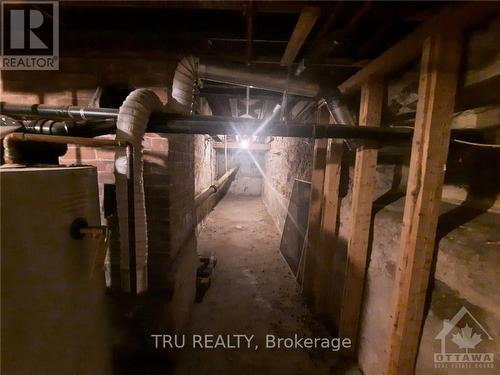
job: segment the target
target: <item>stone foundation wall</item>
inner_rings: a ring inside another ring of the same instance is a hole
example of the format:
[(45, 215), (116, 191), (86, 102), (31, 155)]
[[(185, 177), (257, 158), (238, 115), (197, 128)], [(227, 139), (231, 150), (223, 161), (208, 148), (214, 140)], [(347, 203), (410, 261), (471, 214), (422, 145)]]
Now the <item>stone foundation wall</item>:
[(314, 142), (309, 139), (275, 137), (271, 144), (271, 149), (266, 153), (265, 164), (266, 177), (263, 182), (263, 189), (262, 196), (269, 213), (279, 230), (282, 231), (285, 221), (293, 185), (295, 179), (310, 181), (312, 168), (312, 162)]

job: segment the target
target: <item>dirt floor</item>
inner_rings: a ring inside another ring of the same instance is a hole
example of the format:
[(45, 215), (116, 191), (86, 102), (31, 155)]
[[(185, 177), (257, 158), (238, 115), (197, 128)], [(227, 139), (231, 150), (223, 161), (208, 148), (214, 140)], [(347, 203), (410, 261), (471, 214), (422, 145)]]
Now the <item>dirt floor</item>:
[(177, 375), (194, 374), (343, 374), (360, 374), (357, 370), (346, 371), (339, 368), (338, 354), (329, 349), (266, 349), (266, 335), (274, 335), (278, 337), (292, 337), (296, 334), (300, 337), (330, 337), (326, 329), (314, 321), (301, 300), (296, 282), (279, 251), (280, 236), (260, 197), (247, 197), (228, 195), (223, 199), (209, 216), (204, 229), (198, 238), (198, 250), (200, 254), (214, 254), (217, 258), (217, 264), (210, 287), (201, 303), (196, 304), (186, 336), (212, 334), (231, 335), (238, 334), (255, 335), (250, 348), (246, 346), (247, 341), (243, 339), (244, 347), (239, 349), (184, 349), (180, 350), (173, 373)]

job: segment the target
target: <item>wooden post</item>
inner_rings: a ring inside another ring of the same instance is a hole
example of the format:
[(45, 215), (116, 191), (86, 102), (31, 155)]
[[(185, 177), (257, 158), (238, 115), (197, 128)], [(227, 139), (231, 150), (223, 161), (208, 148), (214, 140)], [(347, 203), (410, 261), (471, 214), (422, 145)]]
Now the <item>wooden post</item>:
[(448, 151), (450, 135), (450, 126), (452, 118), (460, 57), (460, 37), (455, 33), (447, 30), (441, 34), (429, 36), (424, 44), (421, 66), (418, 101), (403, 221), (400, 256), (397, 266), (391, 321), (391, 334), (388, 358), (384, 373), (388, 375), (413, 375), (417, 355), (424, 314), (424, 308), (433, 254), (445, 166)]
[[(346, 273), (340, 317), (339, 331), (341, 337), (350, 338), (352, 343), (351, 347), (345, 354), (354, 355), (357, 349), (357, 339), (359, 328), (360, 312), (362, 303), (366, 269), (371, 216), (378, 150), (372, 145), (366, 143), (356, 151), (352, 201), (351, 228), (347, 254)], [(380, 125), (384, 91), (384, 85), (380, 82), (369, 82), (362, 85), (360, 109), (360, 126), (372, 125), (376, 127)]]
[(313, 306), (316, 295), (314, 288), (316, 271), (320, 262), (319, 241), (321, 229), (323, 194), (324, 181), (325, 175), (326, 155), (328, 143), (328, 139), (315, 139), (313, 159), (313, 168), (311, 180), (311, 195), (309, 207), (308, 224), (301, 265), (298, 265), (302, 271), (302, 293), (308, 302)]
[(343, 139), (331, 139), (328, 144), (323, 193), (323, 208), (319, 246), (320, 252), (320, 256), (322, 260), (319, 264), (318, 271), (316, 276), (315, 293), (318, 297), (316, 301), (316, 311), (320, 314), (325, 315), (330, 312), (330, 303), (332, 279), (332, 271), (334, 257), (336, 229), (338, 224), (338, 218), (339, 190), (341, 170), (341, 164), (343, 153)]

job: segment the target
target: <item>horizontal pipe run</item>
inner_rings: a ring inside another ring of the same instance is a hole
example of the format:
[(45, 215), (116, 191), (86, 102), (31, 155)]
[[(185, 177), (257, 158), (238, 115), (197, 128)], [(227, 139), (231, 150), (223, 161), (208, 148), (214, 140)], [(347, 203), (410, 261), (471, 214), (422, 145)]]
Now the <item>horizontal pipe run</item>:
[(286, 124), (276, 123), (269, 124), (259, 132), (256, 132), (256, 126), (252, 123), (233, 123), (213, 121), (201, 121), (190, 119), (184, 120), (174, 120), (160, 124), (150, 124), (147, 130), (155, 133), (188, 134), (203, 134), (207, 133), (216, 134), (248, 136), (256, 135), (265, 136), (295, 137), (310, 138), (335, 138), (360, 139), (382, 141), (391, 141), (412, 139), (413, 129), (363, 127), (336, 125), (300, 124), (294, 124), (290, 123)]
[(198, 70), (199, 78), (212, 81), (262, 89), (277, 92), (286, 92), (289, 94), (307, 97), (315, 97), (319, 94), (320, 88), (318, 84), (300, 79), (300, 80), (293, 77), (287, 77), (285, 73), (256, 71), (252, 69), (242, 68), (238, 66), (234, 66), (230, 67), (211, 64), (200, 63)]
[(73, 106), (55, 106), (38, 104), (28, 105), (24, 105), (12, 104), (4, 102), (0, 102), (0, 113), (2, 114), (15, 116), (38, 117), (61, 119), (88, 120), (93, 119), (97, 119), (118, 118), (118, 109), (108, 108), (96, 108)]
[[(332, 125), (296, 123), (284, 123), (277, 121), (269, 121), (265, 127), (262, 120), (243, 118), (237, 118), (218, 116), (195, 116), (160, 112), (152, 113), (148, 126), (147, 132), (182, 134), (195, 134), (280, 136), (287, 137), (361, 139), (387, 141), (411, 139), (414, 130), (409, 126), (363, 127), (353, 126), (352, 118), (344, 118), (347, 123)], [(0, 102), (0, 113), (8, 116), (30, 118), (47, 118), (63, 120), (91, 120), (96, 122), (76, 125), (61, 123), (55, 123), (62, 134), (66, 131), (69, 136), (94, 136), (114, 133), (116, 129), (116, 120), (118, 116), (118, 110), (110, 108), (91, 108), (71, 106), (22, 105)], [(451, 138), (466, 139), (473, 129), (452, 129)], [(28, 126), (24, 131), (28, 133), (41, 134), (49, 134), (44, 127)]]
[(194, 201), (195, 205), (195, 207), (198, 207), (199, 206), (208, 199), (211, 195), (216, 193), (217, 191), (217, 187), (214, 185), (212, 185), (206, 189), (195, 197)]
[[(410, 127), (361, 127), (349, 125), (331, 125), (271, 122), (256, 133), (256, 129), (262, 124), (261, 120), (215, 116), (193, 116), (160, 112), (152, 113), (147, 130), (148, 132), (184, 134), (254, 135), (317, 138), (330, 138), (361, 139), (386, 141), (411, 139), (414, 130)], [(88, 126), (88, 134), (92, 136), (113, 133), (116, 129), (114, 122), (118, 115), (118, 110), (107, 108), (64, 107), (40, 105), (19, 105), (0, 102), (0, 113), (16, 117), (65, 119), (84, 120), (99, 120), (100, 122), (92, 124), (74, 126), (68, 131), (81, 135), (86, 134), (84, 128)], [(470, 129), (452, 129), (452, 138), (463, 138)], [(37, 130), (33, 128), (27, 131), (31, 132)]]
[(222, 188), (223, 188), (229, 179), (233, 179), (237, 172), (240, 167), (235, 167), (228, 171), (212, 185), (196, 196), (194, 200), (195, 204), (195, 207), (197, 207), (204, 203), (210, 196), (214, 194)]
[(89, 147), (132, 147), (130, 143), (126, 141), (111, 139), (102, 139), (79, 137), (52, 135), (22, 133), (21, 133), (11, 133), (4, 138), (4, 143), (15, 142), (31, 142), (46, 143), (67, 144), (71, 144)]
[[(413, 132), (412, 128), (363, 127), (335, 124), (337, 125), (292, 123), (272, 122), (262, 127), (262, 120), (214, 116), (194, 116), (161, 112), (152, 113), (147, 129), (148, 132), (172, 134), (209, 134), (251, 136), (253, 135), (270, 136), (317, 138), (348, 138), (384, 141), (389, 141), (411, 139)], [(108, 118), (116, 119), (118, 115), (118, 110), (112, 109), (101, 109), (78, 107), (59, 107), (40, 105), (29, 106), (0, 103), (0, 113), (13, 116), (58, 116), (58, 118), (87, 119), (101, 119)]]

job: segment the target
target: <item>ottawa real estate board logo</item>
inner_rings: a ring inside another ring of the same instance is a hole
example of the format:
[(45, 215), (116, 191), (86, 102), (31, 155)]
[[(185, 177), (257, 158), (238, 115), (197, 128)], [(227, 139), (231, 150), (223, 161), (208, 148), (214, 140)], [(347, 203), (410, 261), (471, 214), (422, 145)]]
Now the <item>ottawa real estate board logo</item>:
[(57, 1), (1, 1), (1, 69), (6, 70), (59, 70), (59, 5)]
[(487, 331), (466, 307), (462, 307), (455, 315), (452, 319), (443, 321), (443, 327), (435, 338), (436, 340), (440, 341), (440, 351), (434, 354), (434, 368), (469, 369), (489, 369), (494, 368), (494, 353), (488, 352), (484, 349), (485, 344), (493, 339)]

